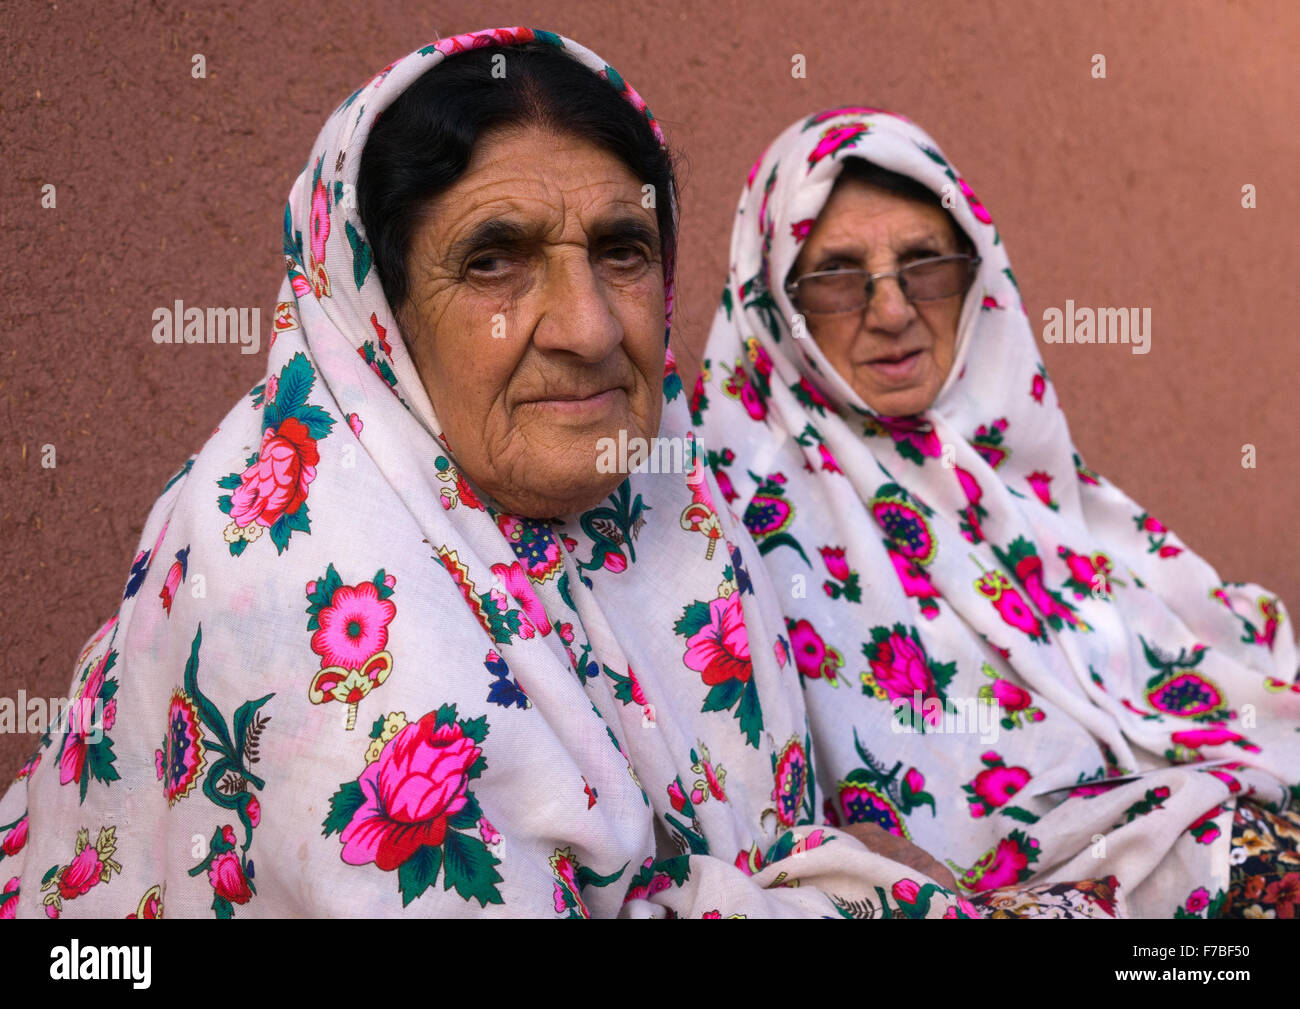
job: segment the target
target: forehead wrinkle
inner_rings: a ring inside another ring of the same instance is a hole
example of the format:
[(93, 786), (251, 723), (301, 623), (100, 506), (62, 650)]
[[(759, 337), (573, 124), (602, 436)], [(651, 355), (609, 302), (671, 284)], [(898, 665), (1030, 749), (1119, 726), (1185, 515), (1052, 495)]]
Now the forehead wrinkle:
[(894, 246), (913, 245), (928, 241), (939, 242), (939, 232), (932, 225), (904, 223), (886, 227), (883, 241), (871, 242), (862, 234), (862, 229), (854, 222), (845, 222), (832, 227), (818, 242), (816, 248), (819, 253), (836, 252), (856, 252), (865, 248), (869, 250), (886, 245)]
[(929, 243), (943, 247), (945, 240), (934, 227), (923, 224), (914, 225), (907, 223), (890, 227), (885, 242), (870, 244), (851, 223), (847, 223), (815, 242), (810, 242), (799, 256), (797, 261), (804, 261), (830, 258), (868, 261), (873, 253), (878, 254), (888, 251), (904, 253), (915, 247)]
[[(446, 216), (432, 211), (430, 221), (436, 224), (426, 233), (429, 240), (438, 242), (447, 250), (466, 238), (473, 230), (490, 220), (500, 219), (519, 226), (521, 230), (528, 231), (536, 229), (535, 217), (549, 218), (555, 216), (555, 207), (546, 198), (522, 196), (516, 192), (509, 192), (477, 203), (460, 215), (448, 220)], [(473, 194), (455, 194), (455, 204), (462, 205)], [(478, 188), (487, 188), (500, 183), (490, 182)]]
[[(604, 230), (630, 216), (644, 222), (654, 235), (658, 234), (657, 219), (638, 199), (620, 198), (592, 207), (583, 199), (575, 208), (562, 199), (558, 204), (544, 197), (529, 197), (512, 193), (492, 199), (472, 208), (460, 219), (447, 223), (447, 233), (437, 235), (438, 228), (426, 237), (446, 249), (441, 258), (450, 260), (467, 251), (463, 246), (472, 244), (474, 231), (490, 221), (498, 220), (518, 228), (524, 240), (539, 238), (559, 243), (572, 223), (587, 235)], [(566, 190), (557, 188), (559, 192), (571, 194), (583, 186)], [(595, 186), (613, 185), (617, 183), (590, 183)], [(578, 240), (575, 235), (569, 242)]]
[(595, 229), (606, 231), (617, 230), (628, 224), (648, 228), (655, 237), (659, 237), (658, 217), (654, 211), (644, 206), (640, 199), (629, 199), (618, 198), (599, 208), (595, 208), (593, 212), (584, 223), (584, 228), (589, 232)]
[[(657, 218), (642, 206), (639, 187), (636, 198), (608, 192), (629, 186), (628, 180), (603, 179), (585, 181), (570, 187), (556, 186), (560, 201), (556, 211), (556, 226), (550, 230), (559, 232), (555, 242), (561, 242), (572, 226), (587, 237), (607, 229), (610, 224), (626, 218), (629, 214), (646, 221), (654, 221), (657, 230)], [(575, 233), (568, 241), (578, 241)]]
[[(446, 220), (437, 207), (470, 207), (443, 227), (424, 228), (425, 235), (444, 250), (491, 216), (535, 218), (528, 222), (515, 220), (529, 230), (537, 230), (537, 221), (547, 221), (546, 231), (564, 231), (572, 215), (570, 203), (577, 205), (584, 230), (590, 229), (583, 219), (604, 210), (602, 202), (640, 206), (641, 185), (635, 174), (608, 152), (595, 148), (582, 137), (549, 136), (537, 128), (493, 130), (480, 139), (461, 178), (426, 206), (435, 221)], [(538, 139), (546, 139), (547, 166), (536, 166), (518, 155), (518, 144), (528, 145)], [(610, 190), (623, 190), (608, 194), (606, 202), (599, 198)], [(577, 176), (566, 183), (565, 176), (571, 173)]]

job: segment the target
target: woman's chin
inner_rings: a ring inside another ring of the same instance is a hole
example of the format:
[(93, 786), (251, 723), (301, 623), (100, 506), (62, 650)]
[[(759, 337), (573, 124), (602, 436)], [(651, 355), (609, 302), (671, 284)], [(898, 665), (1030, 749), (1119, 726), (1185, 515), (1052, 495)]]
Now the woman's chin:
[[(608, 474), (602, 480), (560, 485), (566, 488), (558, 492), (554, 483), (534, 488), (508, 487), (485, 490), (496, 506), (510, 514), (541, 520), (580, 514), (600, 504), (626, 479), (626, 474)], [(590, 477), (589, 470), (584, 476)]]
[(888, 417), (906, 417), (923, 413), (933, 404), (937, 391), (931, 383), (927, 382), (913, 386), (892, 389), (864, 388), (860, 382), (856, 390), (865, 403), (877, 414)]

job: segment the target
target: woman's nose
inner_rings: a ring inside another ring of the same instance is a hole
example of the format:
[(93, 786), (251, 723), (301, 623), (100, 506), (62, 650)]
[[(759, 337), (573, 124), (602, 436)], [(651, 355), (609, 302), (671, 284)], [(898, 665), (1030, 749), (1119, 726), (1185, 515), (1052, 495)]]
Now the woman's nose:
[(585, 250), (566, 250), (563, 254), (548, 257), (543, 282), (541, 314), (534, 330), (533, 342), (541, 348), (569, 351), (591, 361), (603, 360), (622, 339), (622, 327), (612, 312), (607, 292)]
[(897, 277), (881, 277), (874, 282), (872, 294), (868, 307), (867, 322), (870, 327), (890, 332), (900, 332), (912, 319), (915, 313), (915, 308), (904, 294)]

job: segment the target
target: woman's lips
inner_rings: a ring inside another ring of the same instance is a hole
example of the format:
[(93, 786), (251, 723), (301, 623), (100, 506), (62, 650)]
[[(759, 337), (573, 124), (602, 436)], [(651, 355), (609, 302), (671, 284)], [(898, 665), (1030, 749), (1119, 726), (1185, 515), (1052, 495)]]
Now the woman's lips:
[(918, 349), (898, 358), (883, 357), (866, 362), (866, 366), (871, 369), (873, 373), (890, 382), (898, 382), (907, 380), (914, 377), (920, 366), (922, 350)]
[(622, 388), (613, 388), (582, 398), (569, 397), (531, 400), (527, 405), (537, 406), (562, 416), (580, 416), (601, 412), (613, 405), (621, 392)]

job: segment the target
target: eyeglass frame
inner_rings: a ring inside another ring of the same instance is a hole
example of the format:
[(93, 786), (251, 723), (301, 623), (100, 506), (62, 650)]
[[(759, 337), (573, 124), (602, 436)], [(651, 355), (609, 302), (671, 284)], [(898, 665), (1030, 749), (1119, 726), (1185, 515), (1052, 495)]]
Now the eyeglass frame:
[(866, 270), (826, 270), (807, 273), (784, 285), (785, 294), (798, 307), (796, 301), (798, 285), (806, 279), (825, 276), (861, 275), (868, 283), (863, 292), (866, 300), (856, 308), (831, 311), (810, 311), (798, 308), (802, 315), (838, 315), (861, 311), (869, 307), (876, 289), (875, 283), (878, 278), (894, 277), (899, 284), (900, 290), (909, 303), (938, 301), (965, 292), (959, 292), (935, 298), (912, 298), (903, 282), (902, 274), (906, 270), (922, 264), (963, 259), (968, 261), (970, 274), (965, 285), (967, 292), (982, 262), (982, 257), (972, 253), (956, 253), (915, 260), (895, 270), (873, 273)]

